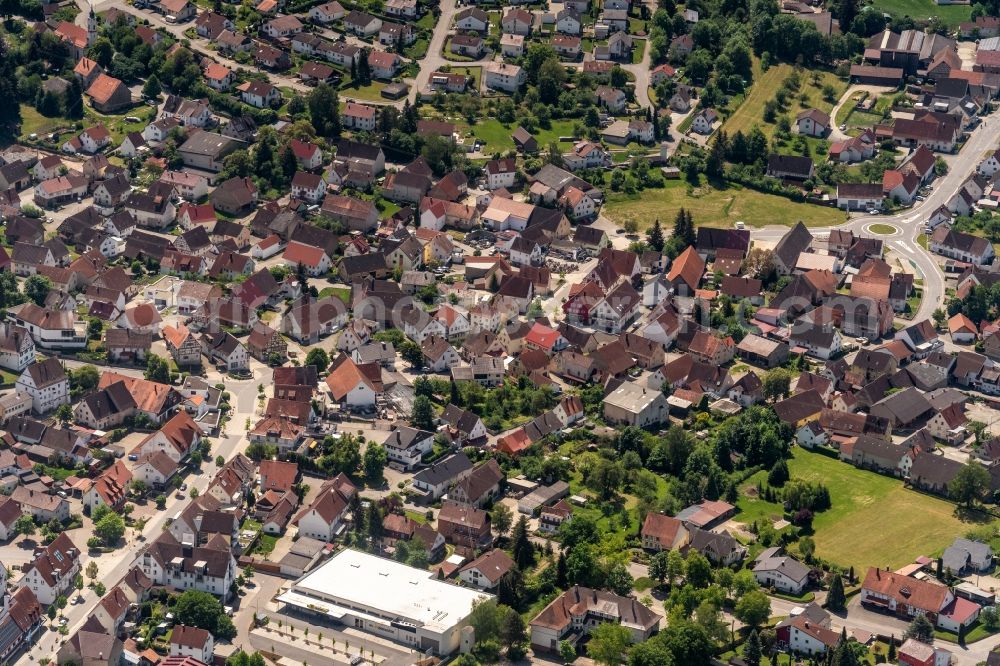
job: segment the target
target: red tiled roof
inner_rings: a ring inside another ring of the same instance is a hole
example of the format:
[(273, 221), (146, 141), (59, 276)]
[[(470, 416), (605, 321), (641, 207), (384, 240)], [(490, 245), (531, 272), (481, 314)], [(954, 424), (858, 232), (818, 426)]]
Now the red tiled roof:
[(292, 241), (288, 243), (283, 256), (285, 260), (297, 264), (302, 264), (308, 267), (315, 268), (319, 266), (324, 254), (324, 249), (300, 243), (296, 241)]
[(120, 80), (103, 73), (101, 73), (94, 81), (87, 90), (86, 94), (99, 104), (107, 103), (119, 88), (124, 85)]

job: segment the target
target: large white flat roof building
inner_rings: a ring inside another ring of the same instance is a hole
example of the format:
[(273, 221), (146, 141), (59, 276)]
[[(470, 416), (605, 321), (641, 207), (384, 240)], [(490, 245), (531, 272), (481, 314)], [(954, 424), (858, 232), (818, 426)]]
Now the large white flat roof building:
[(309, 613), (396, 640), (421, 651), (431, 649), (437, 654), (446, 655), (458, 649), (460, 641), (459, 629), (465, 624), (475, 602), (490, 595), (437, 580), (431, 572), (351, 549), (345, 549), (314, 571), (297, 580), (289, 591), (279, 596), (277, 600), (304, 612)]

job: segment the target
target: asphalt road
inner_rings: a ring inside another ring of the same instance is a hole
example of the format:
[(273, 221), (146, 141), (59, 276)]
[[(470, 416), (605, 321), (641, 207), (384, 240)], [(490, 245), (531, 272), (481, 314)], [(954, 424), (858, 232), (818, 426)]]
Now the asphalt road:
[[(1000, 127), (1000, 113), (987, 117), (972, 133), (960, 153), (944, 156), (949, 166), (949, 173), (933, 181), (931, 192), (924, 201), (896, 215), (857, 215), (838, 227), (810, 228), (814, 235), (828, 234), (832, 228), (843, 229), (883, 238), (886, 246), (911, 264), (916, 274), (923, 279), (923, 297), (914, 321), (930, 318), (934, 310), (943, 303), (945, 292), (945, 280), (933, 255), (922, 247), (917, 242), (931, 213), (944, 204), (957, 192), (967, 177), (973, 174), (984, 153), (995, 148)], [(753, 238), (776, 243), (787, 231), (787, 226), (770, 226), (751, 231)], [(872, 224), (889, 224), (897, 230), (889, 236), (870, 232)]]
[[(255, 376), (252, 380), (236, 381), (225, 379), (226, 389), (231, 394), (232, 416), (223, 434), (213, 439), (213, 447), (199, 474), (187, 476), (186, 482), (203, 494), (217, 471), (214, 460), (219, 454), (228, 461), (237, 452), (242, 452), (248, 443), (244, 425), (247, 417), (254, 421), (257, 402), (257, 384), (269, 386), (273, 383), (271, 369), (255, 363)], [(169, 494), (165, 511), (160, 511), (145, 525), (142, 542), (133, 536), (134, 530), (127, 530), (126, 543), (111, 553), (92, 558), (85, 550), (81, 557), (81, 571), (85, 570), (90, 560), (98, 561), (100, 569), (99, 579), (109, 591), (131, 568), (143, 546), (162, 532), (166, 520), (185, 507), (190, 500), (177, 498), (175, 494)], [(100, 599), (91, 590), (84, 589), (84, 603), (68, 605), (64, 612), (69, 632), (65, 638), (53, 630), (42, 634), (31, 650), (22, 654), (15, 663), (24, 666), (45, 657), (54, 659), (59, 646), (89, 618)], [(133, 376), (141, 376), (142, 370), (115, 368), (114, 371)], [(77, 361), (63, 359), (67, 367), (74, 368), (87, 364)], [(213, 383), (221, 378), (210, 376), (209, 381)]]

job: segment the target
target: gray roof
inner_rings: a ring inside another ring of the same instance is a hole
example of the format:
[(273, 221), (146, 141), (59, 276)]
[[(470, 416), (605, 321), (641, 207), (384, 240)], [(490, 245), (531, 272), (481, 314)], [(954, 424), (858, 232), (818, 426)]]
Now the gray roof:
[(881, 400), (873, 406), (873, 414), (878, 407), (884, 408), (885, 413), (880, 415), (894, 417), (899, 424), (907, 425), (933, 408), (922, 392), (913, 388), (907, 388)]
[[(772, 554), (775, 549), (769, 549), (761, 553), (755, 561), (753, 571), (756, 572), (776, 571), (797, 582), (805, 580), (808, 576), (810, 569), (793, 558), (789, 556), (780, 556)], [(765, 555), (771, 555), (766, 558)]]
[(424, 483), (431, 486), (439, 486), (472, 469), (473, 465), (464, 452), (458, 452), (417, 473), (413, 478), (414, 482)]
[(409, 448), (418, 442), (434, 436), (433, 432), (413, 428), (406, 426), (401, 426), (392, 432), (385, 442), (385, 446), (404, 450)]
[(464, 434), (469, 434), (477, 424), (479, 417), (467, 410), (462, 409), (450, 403), (441, 415), (441, 420), (456, 428)]
[(959, 537), (943, 552), (942, 559), (943, 566), (955, 573), (961, 572), (969, 563), (970, 559), (978, 561), (988, 560), (993, 556), (990, 546), (986, 544)]
[(201, 131), (194, 134), (180, 146), (180, 151), (193, 154), (198, 154), (210, 156), (217, 156), (222, 154), (231, 146), (235, 144), (242, 143), (235, 139), (211, 132)]

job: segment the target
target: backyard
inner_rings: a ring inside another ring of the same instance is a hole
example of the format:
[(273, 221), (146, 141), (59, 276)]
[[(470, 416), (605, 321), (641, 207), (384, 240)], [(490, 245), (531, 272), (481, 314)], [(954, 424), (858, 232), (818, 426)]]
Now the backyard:
[[(517, 129), (516, 125), (506, 126), (495, 119), (489, 119), (480, 122), (469, 128), (472, 135), (486, 143), (485, 153), (503, 152), (515, 149), (511, 134)], [(539, 129), (533, 133), (541, 150), (545, 150), (550, 143), (558, 140), (560, 136), (573, 136), (575, 121), (565, 120), (553, 120), (549, 129)], [(571, 146), (571, 143), (565, 142), (559, 147), (568, 151)], [(453, 72), (460, 68), (453, 68)]]
[(73, 127), (74, 121), (58, 117), (49, 118), (41, 115), (34, 107), (25, 104), (21, 104), (21, 137), (27, 137), (34, 133), (42, 137), (58, 129), (65, 129)]
[[(84, 118), (78, 121), (60, 117), (44, 117), (33, 106), (21, 104), (21, 138), (25, 139), (36, 133), (40, 140), (44, 140), (48, 134), (58, 130), (62, 133), (71, 132), (69, 136), (60, 137), (59, 144), (77, 133), (76, 126), (78, 122), (82, 128), (102, 124), (110, 131), (113, 145), (117, 146), (129, 132), (140, 132), (156, 114), (155, 110), (145, 106), (135, 106), (119, 114), (109, 115), (100, 114), (86, 104), (84, 108)], [(125, 119), (131, 117), (140, 118), (139, 122), (130, 122)]]
[[(730, 136), (740, 129), (745, 133), (755, 125), (760, 126), (761, 130), (770, 138), (774, 131), (775, 125), (764, 122), (765, 103), (774, 98), (774, 93), (779, 89), (784, 81), (794, 70), (793, 66), (786, 64), (773, 65), (765, 72), (761, 73), (758, 61), (755, 61), (754, 70), (755, 79), (751, 90), (737, 110), (725, 121), (723, 128)], [(798, 95), (789, 99), (789, 104), (783, 113), (789, 116), (789, 120), (794, 124), (794, 117), (799, 111), (810, 108), (816, 108), (829, 114), (835, 103), (847, 88), (847, 84), (833, 73), (819, 70), (805, 70), (800, 77), (801, 82)], [(832, 86), (836, 92), (832, 102), (824, 99), (822, 88), (828, 85)], [(820, 75), (818, 83), (814, 84), (811, 79), (813, 73)]]
[(750, 226), (761, 227), (773, 224), (792, 225), (800, 220), (807, 226), (821, 227), (842, 224), (845, 218), (843, 212), (833, 208), (794, 202), (784, 197), (760, 192), (732, 184), (720, 189), (706, 183), (689, 193), (687, 182), (680, 180), (668, 180), (662, 189), (649, 189), (632, 195), (608, 191), (603, 214), (620, 225), (628, 218), (636, 219), (641, 227), (649, 226), (657, 217), (662, 221), (672, 221), (680, 208), (690, 211), (696, 224), (700, 226), (731, 227), (737, 221), (743, 221)]
[(479, 90), (480, 87), (482, 68), (481, 66), (449, 66), (449, 72), (457, 74), (462, 74), (466, 76), (471, 77), (473, 81), (470, 87), (475, 90)]
[(379, 81), (372, 81), (368, 86), (360, 86), (356, 88), (350, 83), (350, 78), (348, 75), (340, 88), (340, 94), (345, 98), (366, 101), (384, 101), (381, 92), (386, 84)]
[[(858, 91), (852, 94), (851, 99), (842, 104), (834, 120), (837, 125), (846, 125), (849, 134), (858, 134), (852, 130), (868, 129), (884, 121), (894, 102), (906, 98), (905, 93), (894, 94), (890, 90), (882, 93)], [(874, 107), (869, 110), (856, 109), (856, 104), (867, 99), (872, 95), (876, 96)]]
[[(957, 537), (976, 527), (976, 523), (961, 520), (951, 502), (905, 488), (901, 480), (863, 470), (820, 453), (795, 448), (788, 467), (792, 478), (823, 482), (830, 492), (833, 507), (815, 515), (813, 525), (817, 556), (843, 566), (853, 566), (860, 576), (869, 566), (897, 568), (911, 562), (919, 555), (937, 556)], [(781, 506), (742, 496), (736, 520), (748, 522), (782, 516)], [(750, 478), (745, 488), (752, 488), (767, 475), (763, 472)]]

